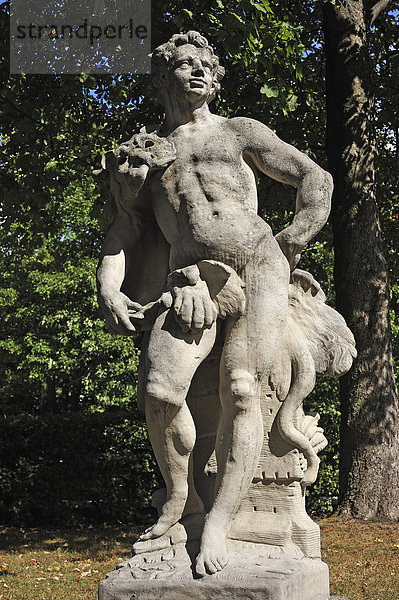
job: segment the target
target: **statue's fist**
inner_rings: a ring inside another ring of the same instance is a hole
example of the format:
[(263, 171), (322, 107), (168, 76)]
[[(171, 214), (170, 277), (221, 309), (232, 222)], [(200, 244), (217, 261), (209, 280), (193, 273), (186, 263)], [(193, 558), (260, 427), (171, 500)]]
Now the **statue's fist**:
[(200, 280), (194, 285), (188, 285), (181, 287), (176, 287), (172, 288), (173, 301), (173, 309), (176, 320), (179, 325), (184, 332), (193, 331), (199, 331), (205, 328), (210, 328), (217, 318), (217, 309), (216, 305), (211, 298), (206, 283)]
[(291, 271), (293, 271), (298, 263), (300, 259), (300, 253), (304, 246), (300, 244), (293, 240), (288, 228), (280, 232), (275, 236), (275, 238), (279, 245), (283, 253), (287, 259), (289, 263)]

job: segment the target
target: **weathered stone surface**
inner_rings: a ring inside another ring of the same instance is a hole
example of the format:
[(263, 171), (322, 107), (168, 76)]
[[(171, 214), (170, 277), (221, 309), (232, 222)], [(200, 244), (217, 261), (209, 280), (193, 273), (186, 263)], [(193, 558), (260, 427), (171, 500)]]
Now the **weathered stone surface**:
[(231, 553), (229, 562), (223, 570), (213, 575), (208, 575), (200, 579), (194, 579), (190, 567), (180, 567), (174, 572), (170, 563), (164, 563), (162, 571), (156, 564), (141, 578), (136, 578), (135, 570), (127, 566), (112, 572), (101, 583), (99, 589), (99, 600), (173, 600), (220, 600), (329, 600), (328, 566), (321, 562), (308, 559), (297, 560), (288, 558), (280, 559), (270, 559), (255, 556), (247, 557)]
[[(145, 410), (150, 439), (167, 488), (153, 498), (160, 517), (134, 544), (132, 561), (101, 584), (101, 600), (163, 596), (192, 597), (194, 588), (204, 598), (239, 596), (245, 588), (246, 598), (328, 600), (328, 570), (320, 560), (319, 527), (305, 514), (305, 488), (316, 480), (319, 463), (318, 453), (328, 443), (318, 425), (319, 415), (304, 415), (303, 402), (313, 388), (317, 374), (341, 375), (348, 370), (356, 353), (353, 338), (342, 317), (328, 305), (320, 286), (310, 274), (296, 268), (303, 248), (320, 231), (329, 214), (332, 185), (331, 177), (308, 157), (281, 140), (263, 124), (245, 117), (227, 119), (211, 113), (208, 104), (219, 90), (224, 71), (205, 38), (195, 31), (175, 36), (152, 52), (152, 78), (166, 115), (161, 125), (145, 127), (120, 147), (104, 156), (100, 176), (107, 202), (103, 222), (107, 233), (98, 270), (98, 299), (109, 330), (116, 334), (130, 335), (144, 331), (138, 386), (139, 404)], [(276, 235), (257, 213), (257, 171), (297, 189), (295, 217), (290, 225)], [(205, 579), (194, 581), (192, 573)]]

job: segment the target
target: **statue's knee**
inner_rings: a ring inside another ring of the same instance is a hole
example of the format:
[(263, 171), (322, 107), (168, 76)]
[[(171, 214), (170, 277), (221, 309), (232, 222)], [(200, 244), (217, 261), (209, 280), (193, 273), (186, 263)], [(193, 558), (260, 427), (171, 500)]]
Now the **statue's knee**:
[(231, 393), (234, 405), (237, 410), (247, 410), (252, 407), (254, 399), (256, 396), (256, 384), (255, 379), (248, 371), (242, 370), (236, 370), (231, 373), (230, 380), (230, 385)]
[(149, 380), (147, 383), (145, 397), (146, 404), (154, 410), (161, 410), (169, 406), (174, 405), (178, 406), (182, 403), (171, 387), (163, 382)]

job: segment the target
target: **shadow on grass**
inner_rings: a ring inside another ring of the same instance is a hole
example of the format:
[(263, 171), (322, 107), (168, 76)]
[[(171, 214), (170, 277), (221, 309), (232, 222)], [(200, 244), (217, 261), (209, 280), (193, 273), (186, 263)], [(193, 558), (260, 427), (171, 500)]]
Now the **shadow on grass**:
[[(108, 556), (111, 549), (118, 549), (118, 554), (129, 556), (131, 552), (125, 550), (126, 546), (130, 548), (144, 527), (130, 525), (125, 527), (121, 526), (111, 526), (79, 528), (28, 528), (0, 527), (0, 551), (7, 552), (15, 552), (19, 553), (28, 551), (67, 552), (100, 559), (105, 552)], [(121, 547), (120, 552), (117, 546)]]

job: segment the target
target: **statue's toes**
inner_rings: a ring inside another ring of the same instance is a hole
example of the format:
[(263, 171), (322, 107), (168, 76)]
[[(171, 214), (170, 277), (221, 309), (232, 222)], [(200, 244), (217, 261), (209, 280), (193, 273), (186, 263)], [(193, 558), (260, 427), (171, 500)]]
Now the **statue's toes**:
[(195, 570), (198, 576), (202, 577), (206, 575), (206, 572), (204, 560), (201, 554), (197, 557), (196, 561)]
[(216, 563), (210, 560), (207, 560), (205, 564), (206, 571), (210, 574), (214, 574), (221, 568), (217, 566)]
[(152, 526), (148, 528), (139, 536), (139, 541), (145, 541), (153, 538), (154, 537), (155, 537), (152, 532), (153, 532), (154, 526)]
[(210, 553), (200, 553), (197, 558), (196, 563), (196, 571), (197, 575), (202, 576), (209, 574), (214, 574), (217, 572), (222, 570), (226, 565), (228, 561), (228, 557), (223, 555), (219, 556), (213, 555)]

